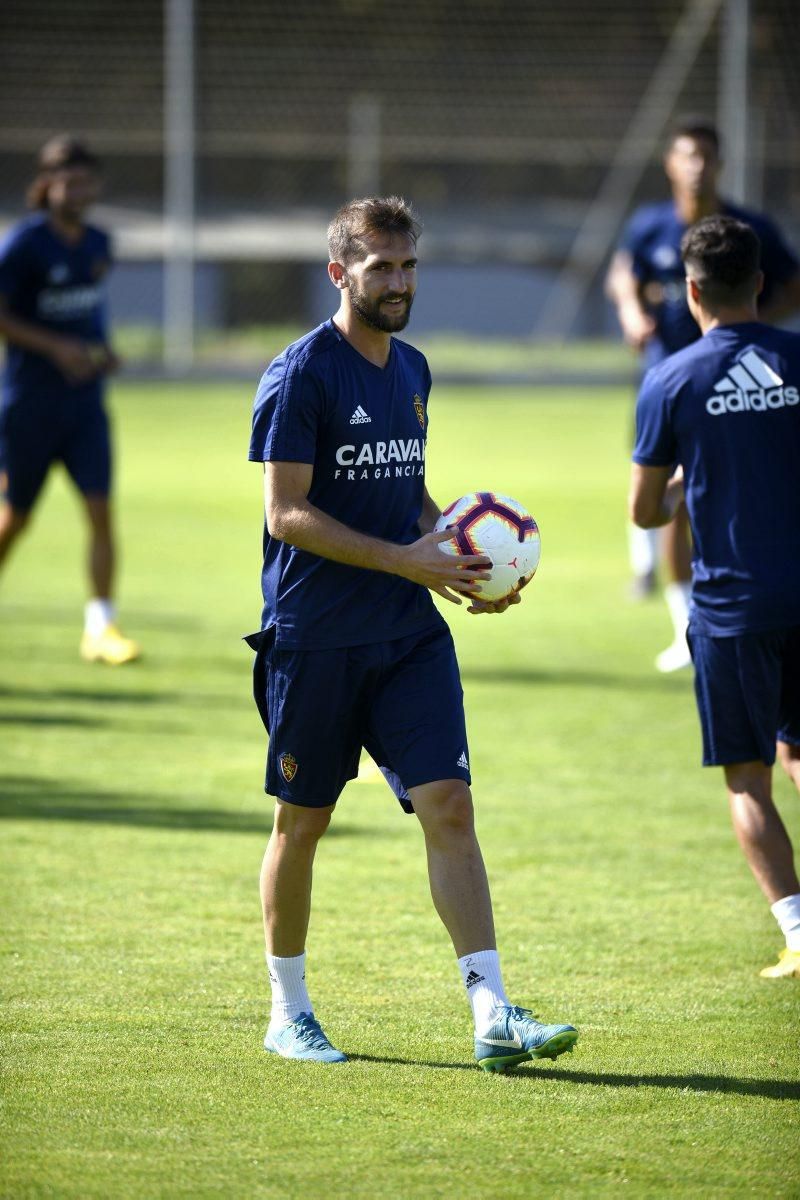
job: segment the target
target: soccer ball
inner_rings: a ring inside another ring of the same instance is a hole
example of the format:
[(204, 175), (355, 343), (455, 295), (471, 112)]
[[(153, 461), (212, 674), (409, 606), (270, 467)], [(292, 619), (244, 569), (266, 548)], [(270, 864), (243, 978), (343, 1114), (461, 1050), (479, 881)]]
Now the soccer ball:
[(533, 577), (540, 559), (540, 535), (536, 521), (518, 501), (499, 493), (480, 492), (466, 495), (447, 507), (436, 522), (435, 531), (443, 531), (449, 527), (454, 527), (452, 540), (440, 542), (440, 549), (448, 554), (483, 555), (492, 560), (491, 578), (475, 584), (475, 594), (484, 601), (494, 602), (507, 598)]

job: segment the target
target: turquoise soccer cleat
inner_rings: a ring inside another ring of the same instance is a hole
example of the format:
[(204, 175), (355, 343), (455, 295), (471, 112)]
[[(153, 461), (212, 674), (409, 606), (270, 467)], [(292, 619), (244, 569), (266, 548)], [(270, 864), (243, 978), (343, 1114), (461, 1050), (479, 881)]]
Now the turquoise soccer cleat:
[(479, 1065), (486, 1071), (502, 1072), (525, 1061), (541, 1058), (554, 1059), (566, 1051), (572, 1051), (579, 1033), (571, 1024), (545, 1025), (533, 1019), (531, 1010), (513, 1006), (504, 1006), (499, 1009), (494, 1024), (484, 1036), (475, 1038), (475, 1055)]
[(348, 1062), (346, 1055), (331, 1045), (312, 1013), (301, 1013), (299, 1017), (274, 1029), (270, 1026), (264, 1040), (264, 1049), (289, 1059), (330, 1063)]

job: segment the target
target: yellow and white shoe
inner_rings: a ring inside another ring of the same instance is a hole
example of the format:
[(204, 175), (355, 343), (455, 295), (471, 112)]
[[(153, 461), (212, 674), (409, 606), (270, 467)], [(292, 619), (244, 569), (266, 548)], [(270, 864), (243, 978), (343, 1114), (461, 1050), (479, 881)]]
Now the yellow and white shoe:
[(760, 976), (766, 978), (786, 978), (793, 977), (800, 978), (800, 950), (791, 950), (787, 947), (781, 951), (778, 962), (774, 965), (766, 967), (759, 972)]
[(83, 634), (80, 646), (80, 654), (83, 659), (90, 662), (101, 662), (111, 665), (121, 665), (136, 660), (141, 654), (139, 645), (134, 641), (124, 636), (115, 625), (109, 624), (98, 635)]

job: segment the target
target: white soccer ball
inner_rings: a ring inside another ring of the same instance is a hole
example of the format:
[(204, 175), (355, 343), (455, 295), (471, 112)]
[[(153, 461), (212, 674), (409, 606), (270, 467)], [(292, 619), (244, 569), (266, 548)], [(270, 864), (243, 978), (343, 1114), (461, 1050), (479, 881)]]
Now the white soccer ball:
[(519, 502), (507, 496), (490, 492), (467, 494), (447, 507), (436, 522), (435, 531), (442, 531), (453, 526), (453, 539), (439, 543), (441, 551), (454, 555), (484, 555), (492, 561), (491, 578), (475, 584), (474, 592), (483, 601), (494, 602), (507, 598), (533, 577), (540, 559), (540, 535), (536, 521)]

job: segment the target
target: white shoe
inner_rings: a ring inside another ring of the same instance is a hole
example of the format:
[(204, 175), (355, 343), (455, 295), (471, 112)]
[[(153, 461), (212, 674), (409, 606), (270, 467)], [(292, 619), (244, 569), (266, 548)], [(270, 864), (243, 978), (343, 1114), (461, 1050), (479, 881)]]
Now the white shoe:
[(691, 657), (688, 645), (685, 639), (674, 642), (657, 656), (655, 660), (655, 666), (660, 673), (671, 673), (691, 666)]

